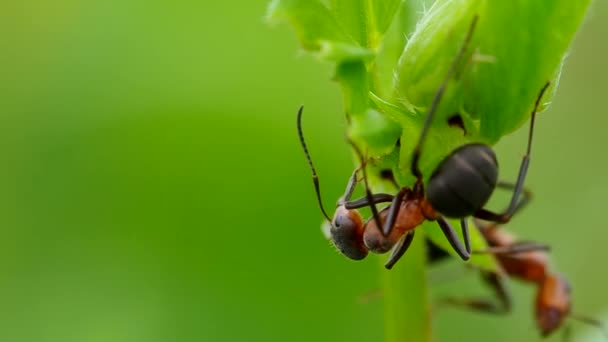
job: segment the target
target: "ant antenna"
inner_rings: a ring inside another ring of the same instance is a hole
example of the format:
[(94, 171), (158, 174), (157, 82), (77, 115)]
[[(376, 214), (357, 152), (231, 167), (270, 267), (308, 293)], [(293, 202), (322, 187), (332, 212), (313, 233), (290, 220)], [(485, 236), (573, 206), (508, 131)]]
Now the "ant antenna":
[(583, 315), (576, 313), (570, 313), (569, 318), (573, 319), (578, 321), (589, 325), (594, 326), (599, 329), (606, 339), (608, 340), (608, 332), (602, 321)]
[(448, 82), (454, 73), (458, 64), (462, 58), (471, 39), (479, 17), (476, 13), (470, 25), (466, 36), (462, 44), (458, 53), (452, 62), (445, 77), (436, 92), (426, 117), (423, 128), (416, 146), (413, 153), (411, 168), (411, 172), (418, 180), (422, 180), (422, 173), (419, 168), (418, 163), (420, 158), (422, 146), (427, 134), (440, 101), (445, 91)]
[(320, 190), (320, 186), (318, 176), (316, 170), (314, 166), (304, 138), (303, 133), (301, 119), (303, 111), (303, 105), (301, 105), (298, 111), (297, 116), (297, 126), (300, 142), (312, 172), (312, 178), (319, 206), (325, 218), (331, 223), (332, 220), (327, 213), (324, 208), (321, 197)]
[(366, 198), (370, 206), (374, 220), (378, 228), (378, 229), (382, 229), (382, 226), (378, 211), (374, 201), (373, 196), (369, 188), (368, 180), (367, 176), (366, 167), (366, 162), (367, 162), (358, 146), (349, 138), (347, 136), (347, 140), (352, 147), (355, 151), (360, 161), (363, 177), (365, 188)]

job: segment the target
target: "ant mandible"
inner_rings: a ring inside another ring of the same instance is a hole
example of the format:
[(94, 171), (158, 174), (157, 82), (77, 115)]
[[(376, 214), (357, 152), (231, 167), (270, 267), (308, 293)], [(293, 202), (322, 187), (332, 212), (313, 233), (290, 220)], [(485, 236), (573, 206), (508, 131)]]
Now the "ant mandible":
[[(452, 77), (465, 53), (476, 26), (478, 18), (477, 14), (473, 19), (458, 53), (452, 62), (445, 77), (436, 92), (428, 111), (420, 136), (412, 154), (411, 171), (416, 178), (413, 188), (402, 187), (395, 196), (384, 194), (372, 194), (369, 189), (365, 172), (365, 161), (361, 160), (361, 168), (364, 174), (366, 197), (355, 201), (350, 202), (350, 197), (356, 183), (356, 169), (351, 178), (344, 196), (340, 199), (334, 220), (330, 219), (323, 207), (320, 194), (318, 178), (304, 141), (301, 126), (302, 106), (298, 112), (298, 129), (301, 143), (310, 165), (318, 201), (324, 215), (331, 223), (330, 233), (334, 243), (340, 251), (348, 257), (356, 260), (363, 259), (369, 251), (381, 254), (393, 249), (392, 255), (385, 266), (390, 269), (408, 249), (414, 237), (414, 229), (426, 220), (437, 221), (443, 233), (452, 247), (463, 260), (468, 260), (471, 255), (471, 249), (467, 218), (471, 216), (489, 221), (504, 223), (509, 221), (515, 211), (529, 200), (525, 193), (521, 196), (526, 174), (529, 164), (535, 116), (542, 97), (549, 85), (549, 81), (543, 86), (535, 102), (531, 117), (527, 150), (520, 166), (518, 178), (515, 184), (497, 182), (498, 168), (495, 152), (487, 145), (479, 143), (466, 144), (456, 149), (441, 161), (430, 177), (425, 191), (423, 176), (418, 164), (424, 142), (448, 82)], [(509, 207), (502, 214), (483, 209), (496, 187), (511, 189), (513, 193)], [(447, 218), (459, 218), (464, 242), (463, 246)], [(371, 206), (373, 218), (364, 223), (356, 209), (366, 206)], [(375, 205), (384, 202), (392, 202), (389, 206), (379, 211)], [(350, 142), (361, 159), (362, 155), (356, 145)]]
[[(548, 246), (532, 242), (518, 242), (512, 234), (494, 224), (481, 224), (477, 220), (476, 224), (489, 246), (487, 250), (479, 252), (495, 254), (499, 264), (508, 276), (536, 286), (536, 298), (534, 303), (536, 324), (543, 337), (548, 336), (563, 325), (566, 318), (571, 318), (598, 327), (608, 340), (608, 333), (601, 322), (595, 319), (571, 312), (571, 288), (566, 278), (549, 270), (549, 259), (547, 254)], [(510, 312), (512, 304), (512, 300), (507, 288), (505, 276), (497, 272), (481, 270), (482, 279), (493, 289), (497, 302), (484, 299), (461, 299), (449, 298), (442, 301), (443, 304), (459, 306), (486, 313), (503, 314)], [(432, 246), (429, 250), (434, 251), (431, 262), (436, 261), (446, 255)]]

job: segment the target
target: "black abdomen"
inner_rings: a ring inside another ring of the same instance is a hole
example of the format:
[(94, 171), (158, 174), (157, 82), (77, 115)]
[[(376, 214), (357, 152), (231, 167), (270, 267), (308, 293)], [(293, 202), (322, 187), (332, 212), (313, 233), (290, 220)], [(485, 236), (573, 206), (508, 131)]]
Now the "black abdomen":
[(494, 152), (487, 145), (475, 143), (465, 145), (455, 150), (441, 162), (432, 175), (427, 185), (426, 193), (427, 199), (435, 210), (447, 217), (460, 218), (471, 215), (486, 204), (496, 186), (498, 173), (498, 166)]

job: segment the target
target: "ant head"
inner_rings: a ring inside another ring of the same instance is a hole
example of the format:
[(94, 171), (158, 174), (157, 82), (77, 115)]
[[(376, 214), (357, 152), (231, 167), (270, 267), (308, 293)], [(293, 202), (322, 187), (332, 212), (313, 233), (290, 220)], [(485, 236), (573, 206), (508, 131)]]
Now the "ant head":
[(360, 260), (366, 257), (369, 252), (363, 243), (364, 224), (360, 214), (355, 210), (349, 210), (345, 208), (343, 204), (351, 195), (356, 183), (356, 169), (347, 187), (346, 194), (340, 199), (333, 219), (330, 219), (322, 203), (318, 176), (311, 157), (304, 139), (301, 120), (304, 107), (300, 107), (297, 116), (297, 125), (300, 142), (310, 167), (317, 200), (320, 208), (324, 216), (331, 224), (329, 230), (330, 238), (341, 253), (353, 260)]
[(555, 274), (549, 274), (541, 284), (537, 295), (536, 304), (536, 318), (537, 324), (543, 336), (546, 337), (562, 325), (564, 320), (569, 313), (571, 305), (570, 290), (570, 286), (566, 279), (559, 275)]
[(363, 243), (362, 235), (363, 237), (364, 227), (362, 219), (357, 210), (348, 210), (343, 206), (339, 206), (336, 211), (334, 218), (331, 223), (330, 231), (331, 239), (340, 252), (349, 258), (355, 260), (360, 260), (366, 257), (369, 252)]

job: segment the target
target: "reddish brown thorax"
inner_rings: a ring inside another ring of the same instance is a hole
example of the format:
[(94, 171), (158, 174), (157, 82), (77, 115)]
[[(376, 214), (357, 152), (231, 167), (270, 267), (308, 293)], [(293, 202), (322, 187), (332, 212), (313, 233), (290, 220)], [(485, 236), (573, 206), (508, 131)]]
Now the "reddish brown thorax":
[[(423, 211), (424, 204), (426, 201), (422, 198), (413, 198), (406, 196), (400, 205), (400, 210), (395, 221), (395, 224), (391, 232), (387, 237), (383, 235), (373, 218), (366, 223), (367, 227), (364, 233), (364, 242), (368, 249), (376, 253), (384, 253), (389, 251), (398, 241), (402, 237), (408, 232), (414, 229), (425, 221), (427, 218)], [(381, 224), (385, 224), (384, 223), (388, 214), (389, 206), (380, 211), (379, 215)]]
[(439, 215), (427, 200), (423, 198), (420, 203), (421, 209), (425, 217), (429, 220), (434, 220), (438, 219), (440, 215)]
[(536, 299), (536, 318), (538, 327), (541, 329), (543, 336), (547, 336), (562, 325), (563, 321), (569, 313), (571, 308), (570, 295), (570, 287), (566, 279), (558, 274), (549, 274), (539, 287)]

